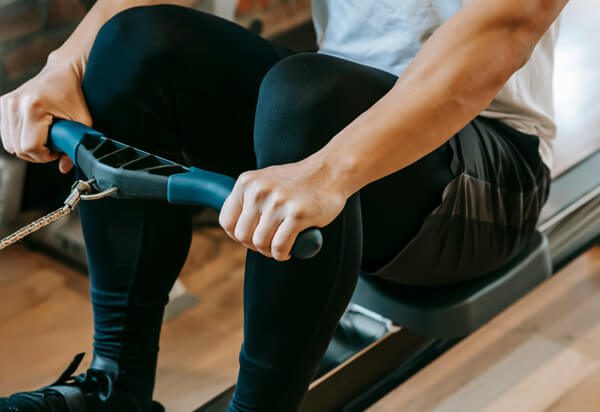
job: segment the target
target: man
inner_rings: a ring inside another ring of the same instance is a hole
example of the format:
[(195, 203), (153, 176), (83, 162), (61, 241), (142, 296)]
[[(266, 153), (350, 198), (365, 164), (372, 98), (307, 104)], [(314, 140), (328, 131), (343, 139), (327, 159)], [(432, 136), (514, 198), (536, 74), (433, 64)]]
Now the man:
[[(321, 52), (297, 54), (276, 47), (235, 24), (186, 8), (153, 4), (147, 0), (99, 0), (65, 44), (49, 56), (48, 63), (38, 76), (0, 100), (0, 131), (5, 150), (29, 161), (46, 162), (59, 158), (45, 146), (48, 128), (54, 118), (72, 119), (93, 126), (108, 135), (168, 158), (239, 178), (218, 219), (227, 233), (248, 248), (245, 281), (245, 327), (237, 388), (229, 411), (297, 411), (361, 271), (407, 285), (440, 285), (474, 278), (500, 267), (521, 249), (533, 232), (541, 207), (547, 198), (554, 132), (551, 85), (555, 21), (567, 0), (407, 0), (313, 0), (313, 13)], [(149, 411), (162, 409), (152, 398), (163, 308), (189, 248), (192, 219), (188, 210), (159, 203), (110, 199), (81, 205), (81, 213), (89, 260), (92, 299), (95, 320), (94, 363), (86, 373), (42, 390), (22, 393), (0, 400), (0, 412), (79, 411), (84, 403), (88, 411)], [(312, 225), (323, 229), (324, 248), (315, 258), (303, 261), (288, 256), (297, 233)], [(59, 169), (66, 173), (73, 165), (62, 156)]]

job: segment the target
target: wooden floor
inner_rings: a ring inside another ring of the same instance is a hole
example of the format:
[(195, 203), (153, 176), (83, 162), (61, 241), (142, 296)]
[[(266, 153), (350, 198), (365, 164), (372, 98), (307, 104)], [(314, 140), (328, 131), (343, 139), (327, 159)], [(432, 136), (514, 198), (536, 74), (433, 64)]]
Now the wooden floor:
[[(595, 411), (600, 410), (600, 330), (600, 247), (596, 247), (575, 261), (549, 281), (461, 343), (372, 408), (374, 412), (394, 411), (413, 412), (436, 411), (505, 411), (509, 405), (518, 405), (517, 412), (552, 411)], [(182, 276), (190, 290), (201, 297), (200, 303), (177, 318), (168, 322), (164, 328), (156, 397), (167, 405), (169, 412), (188, 412), (234, 381), (242, 327), (241, 306), (241, 281), (244, 251), (216, 229), (196, 233), (191, 254)], [(68, 361), (70, 354), (90, 350), (91, 316), (86, 279), (79, 273), (45, 256), (17, 246), (0, 255), (0, 394), (41, 386), (53, 380)]]
[(469, 412), (473, 411), (558, 412), (596, 412), (600, 410), (600, 289), (600, 247), (595, 247), (524, 298), (487, 324), (370, 408), (369, 412)]
[[(219, 228), (197, 231), (194, 237), (191, 253), (181, 276), (189, 291), (201, 298), (199, 303), (165, 325), (162, 336), (156, 397), (165, 403), (169, 412), (189, 412), (234, 382), (237, 366), (237, 356), (242, 337), (242, 278), (245, 250), (230, 240)], [(91, 350), (92, 324), (91, 308), (87, 292), (87, 279), (84, 274), (43, 255), (17, 245), (0, 253), (0, 395), (47, 385), (55, 379), (70, 360), (69, 356), (79, 352)]]

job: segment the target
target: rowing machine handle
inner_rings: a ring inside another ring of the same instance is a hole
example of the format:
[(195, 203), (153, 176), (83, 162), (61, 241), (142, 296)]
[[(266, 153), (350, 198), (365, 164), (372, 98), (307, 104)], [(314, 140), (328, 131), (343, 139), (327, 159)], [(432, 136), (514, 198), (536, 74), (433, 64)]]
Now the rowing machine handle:
[[(220, 211), (235, 182), (231, 177), (224, 175), (192, 167), (185, 172), (171, 175), (165, 178), (166, 190), (166, 200), (172, 204), (199, 206), (208, 206)], [(94, 135), (106, 139), (101, 133), (79, 123), (65, 120), (56, 120), (50, 128), (48, 144), (52, 151), (64, 153), (78, 166), (78, 153), (88, 150), (80, 144), (87, 135)], [(292, 255), (297, 258), (306, 259), (313, 257), (321, 250), (323, 243), (322, 232), (317, 228), (308, 228), (299, 234), (292, 249)], [(114, 175), (120, 176), (120, 183), (130, 175), (129, 181), (135, 179), (136, 183), (142, 180), (144, 185), (159, 184), (155, 176), (151, 179), (151, 175), (142, 171), (137, 172), (128, 170), (124, 173), (121, 169), (116, 169)], [(103, 166), (102, 170), (106, 170), (107, 166)], [(94, 179), (93, 175), (88, 177)]]
[[(187, 173), (177, 174), (170, 176), (168, 183), (168, 199), (169, 203), (178, 204), (201, 204), (209, 206), (217, 210), (221, 209), (226, 199), (232, 191), (235, 181), (231, 177), (213, 172), (192, 167)], [(323, 243), (323, 239), (321, 231), (317, 228), (308, 228), (300, 233), (292, 249), (292, 255), (296, 257), (306, 259), (315, 256), (320, 250)]]
[(77, 153), (80, 143), (86, 135), (91, 134), (100, 135), (100, 133), (80, 123), (66, 120), (56, 120), (50, 127), (48, 139), (48, 146), (53, 152), (66, 154), (71, 159), (76, 166), (77, 164)]

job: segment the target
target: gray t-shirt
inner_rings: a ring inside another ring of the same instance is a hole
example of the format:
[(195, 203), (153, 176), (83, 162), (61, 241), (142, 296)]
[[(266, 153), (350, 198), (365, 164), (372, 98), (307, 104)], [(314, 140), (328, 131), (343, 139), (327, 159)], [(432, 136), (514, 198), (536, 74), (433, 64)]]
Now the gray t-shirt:
[[(340, 57), (384, 70), (397, 75), (402, 73), (427, 39), (441, 24), (459, 10), (468, 0), (312, 0), (314, 22), (320, 52)], [(552, 163), (552, 147), (556, 132), (553, 116), (553, 104), (552, 83), (554, 46), (558, 32), (558, 25), (556, 22), (543, 37), (536, 47), (528, 63), (510, 78), (487, 109), (480, 114), (486, 117), (498, 119), (520, 131), (540, 137), (540, 153), (543, 161), (550, 168)]]

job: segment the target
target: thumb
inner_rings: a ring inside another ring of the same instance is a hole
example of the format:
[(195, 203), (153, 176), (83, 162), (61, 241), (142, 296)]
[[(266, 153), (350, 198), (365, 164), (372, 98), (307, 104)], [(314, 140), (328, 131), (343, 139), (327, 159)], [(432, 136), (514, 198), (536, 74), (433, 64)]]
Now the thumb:
[(59, 170), (62, 174), (66, 174), (71, 170), (72, 170), (74, 166), (73, 163), (69, 157), (65, 155), (60, 156), (59, 165)]
[(81, 95), (82, 100), (82, 104), (78, 105), (75, 111), (69, 120), (73, 120), (83, 124), (89, 127), (91, 127), (93, 123), (93, 120), (85, 101)]
[(76, 97), (77, 102), (69, 107), (60, 109), (60, 113), (57, 117), (78, 122), (90, 127), (92, 126), (93, 120), (86, 103), (85, 99), (81, 90), (79, 90)]

